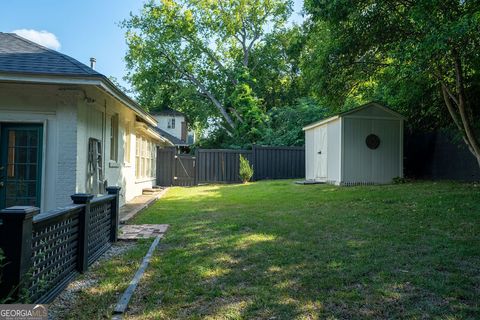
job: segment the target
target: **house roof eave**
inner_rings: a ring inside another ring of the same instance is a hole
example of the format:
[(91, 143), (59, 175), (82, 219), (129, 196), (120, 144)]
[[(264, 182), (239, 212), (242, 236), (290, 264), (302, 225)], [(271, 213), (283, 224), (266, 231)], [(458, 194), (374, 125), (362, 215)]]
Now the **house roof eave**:
[(137, 115), (150, 124), (156, 126), (157, 120), (146, 111), (142, 109), (138, 103), (124, 93), (117, 87), (106, 77), (102, 75), (83, 76), (67, 75), (55, 75), (51, 74), (47, 75), (42, 74), (22, 73), (10, 73), (0, 72), (0, 82), (19, 83), (55, 84), (78, 85), (96, 86), (106, 93), (110, 95), (134, 111)]

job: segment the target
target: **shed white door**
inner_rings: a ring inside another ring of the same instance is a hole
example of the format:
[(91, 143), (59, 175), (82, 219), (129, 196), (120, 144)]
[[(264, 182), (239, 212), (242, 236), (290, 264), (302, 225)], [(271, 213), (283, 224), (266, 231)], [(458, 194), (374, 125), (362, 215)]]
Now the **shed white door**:
[(325, 180), (327, 177), (327, 126), (323, 126), (315, 129), (315, 155), (316, 159), (315, 164), (315, 175), (317, 180)]

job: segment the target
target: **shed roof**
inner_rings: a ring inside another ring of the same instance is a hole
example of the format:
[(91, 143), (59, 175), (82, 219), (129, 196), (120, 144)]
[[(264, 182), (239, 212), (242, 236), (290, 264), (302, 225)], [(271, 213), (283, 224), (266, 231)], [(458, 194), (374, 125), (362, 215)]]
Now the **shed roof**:
[(385, 106), (380, 103), (372, 101), (372, 102), (367, 103), (358, 107), (342, 112), (328, 118), (306, 125), (303, 129), (305, 131), (322, 125), (336, 120), (347, 115), (355, 113), (372, 106), (379, 108), (386, 112), (391, 114), (393, 117), (405, 120), (405, 117), (399, 113)]
[(0, 80), (3, 81), (35, 83), (93, 85), (98, 87), (105, 92), (113, 96), (131, 109), (139, 116), (154, 126), (157, 122), (152, 116), (141, 108), (133, 99), (129, 97), (104, 75), (71, 57), (56, 51), (52, 50), (12, 33), (4, 33), (0, 32)]

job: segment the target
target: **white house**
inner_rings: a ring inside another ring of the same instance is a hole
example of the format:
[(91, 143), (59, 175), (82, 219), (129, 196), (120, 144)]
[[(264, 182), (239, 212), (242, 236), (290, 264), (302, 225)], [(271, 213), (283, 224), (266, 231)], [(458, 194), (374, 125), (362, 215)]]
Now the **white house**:
[(306, 180), (330, 183), (338, 185), (373, 184), (390, 183), (394, 177), (403, 177), (403, 129), (404, 117), (398, 113), (375, 102), (371, 102), (357, 108), (317, 122), (304, 126), (305, 136)]
[(193, 130), (189, 130), (188, 123), (185, 114), (170, 108), (167, 108), (160, 111), (155, 111), (150, 114), (158, 121), (157, 127), (162, 135), (168, 137), (171, 142), (178, 147), (186, 147), (191, 145), (195, 143), (195, 134)]
[(43, 47), (13, 34), (0, 33), (0, 209), (15, 205), (32, 205), (40, 207), (44, 211), (71, 203), (70, 196), (75, 193), (103, 194), (105, 185), (116, 185), (122, 187), (120, 200), (122, 204), (140, 194), (144, 188), (150, 188), (155, 185), (156, 148), (173, 144), (153, 129), (157, 126), (157, 120), (142, 109), (103, 75), (70, 57)]

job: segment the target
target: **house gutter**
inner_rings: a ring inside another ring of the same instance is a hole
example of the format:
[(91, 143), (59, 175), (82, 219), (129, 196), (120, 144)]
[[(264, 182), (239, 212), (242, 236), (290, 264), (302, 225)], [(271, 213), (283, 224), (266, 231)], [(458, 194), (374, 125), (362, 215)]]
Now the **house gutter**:
[(140, 122), (135, 122), (135, 130), (142, 132), (147, 135), (164, 143), (170, 146), (174, 146), (174, 145), (171, 141), (166, 138), (162, 136), (157, 132), (150, 128), (147, 124)]

